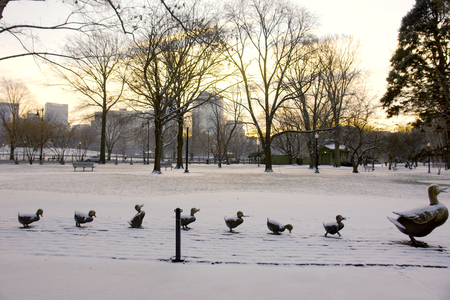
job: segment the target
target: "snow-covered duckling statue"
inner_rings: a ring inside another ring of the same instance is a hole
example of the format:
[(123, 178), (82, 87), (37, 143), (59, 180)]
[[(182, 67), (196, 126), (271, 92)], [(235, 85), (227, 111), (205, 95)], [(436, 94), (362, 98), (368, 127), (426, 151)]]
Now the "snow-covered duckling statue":
[(40, 216), (44, 217), (43, 216), (43, 211), (42, 209), (38, 209), (36, 213), (32, 214), (22, 214), (18, 213), (18, 221), (22, 224), (23, 224), (25, 228), (28, 228), (30, 223), (32, 223), (40, 220)]
[(74, 218), (77, 227), (80, 227), (80, 224), (84, 223), (91, 222), (93, 221), (93, 217), (96, 217), (96, 215), (95, 211), (92, 210), (87, 214), (81, 212), (75, 211)]
[(268, 217), (267, 220), (267, 227), (275, 234), (280, 234), (280, 233), (285, 231), (285, 229), (286, 229), (290, 230), (289, 231), (290, 234), (293, 228), (293, 227), (291, 224), (283, 225), (280, 223), (273, 220), (270, 220)]
[(231, 217), (227, 218), (225, 217), (224, 219), (227, 226), (230, 230), (230, 232), (233, 232), (233, 228), (235, 228), (241, 224), (242, 224), (244, 220), (241, 218), (245, 217), (242, 211), (238, 211), (237, 213), (237, 217)]
[(437, 196), (440, 192), (445, 192), (446, 188), (441, 188), (436, 184), (429, 185), (428, 192), (430, 205), (424, 207), (420, 207), (406, 212), (393, 212), (400, 216), (396, 219), (388, 217), (389, 220), (403, 233), (409, 236), (413, 246), (418, 247), (427, 247), (426, 243), (417, 241), (414, 237), (423, 237), (428, 235), (436, 228), (444, 224), (448, 218), (449, 214), (447, 207), (438, 201)]
[(199, 209), (198, 209), (194, 207), (194, 208), (191, 209), (190, 214), (191, 215), (185, 215), (181, 216), (181, 220), (180, 218), (182, 228), (186, 230), (190, 229), (187, 225), (195, 221), (196, 221), (195, 213), (201, 210)]
[(341, 234), (338, 232), (344, 228), (344, 224), (341, 222), (346, 219), (346, 218), (340, 215), (337, 215), (336, 218), (336, 222), (327, 223), (323, 223), (324, 229), (325, 227), (326, 232), (324, 236), (327, 237), (328, 234), (335, 234), (337, 233), (341, 238)]
[(135, 208), (138, 213), (129, 221), (128, 222), (131, 226), (133, 228), (141, 228), (142, 222), (145, 216), (145, 211), (141, 210), (141, 208), (145, 205), (143, 204), (141, 205), (135, 205)]

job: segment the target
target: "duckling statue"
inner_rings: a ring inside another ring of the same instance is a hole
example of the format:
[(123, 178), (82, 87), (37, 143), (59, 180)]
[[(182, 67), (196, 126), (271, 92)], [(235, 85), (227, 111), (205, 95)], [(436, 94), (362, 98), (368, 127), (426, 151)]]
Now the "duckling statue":
[(323, 223), (324, 229), (325, 227), (326, 232), (324, 236), (327, 237), (328, 234), (335, 234), (337, 233), (341, 238), (341, 234), (338, 232), (344, 228), (344, 223), (343, 225), (342, 220), (346, 220), (346, 218), (340, 215), (337, 215), (336, 218), (336, 222), (327, 223)]
[(191, 209), (190, 214), (191, 215), (185, 215), (181, 216), (181, 220), (180, 218), (182, 228), (185, 230), (191, 229), (187, 226), (187, 225), (195, 221), (196, 221), (196, 217), (193, 215), (197, 212), (201, 210), (199, 209), (198, 209), (194, 207), (194, 208)]
[(28, 228), (30, 223), (32, 223), (40, 220), (40, 216), (44, 217), (43, 216), (43, 210), (39, 208), (35, 214), (22, 214), (18, 213), (18, 221), (25, 226), (24, 227), (24, 228)]
[(80, 224), (84, 223), (91, 222), (93, 221), (93, 217), (96, 217), (96, 215), (95, 211), (92, 210), (87, 214), (80, 212), (75, 211), (74, 218), (74, 219), (76, 222), (76, 226), (80, 228)]
[(224, 219), (227, 226), (230, 230), (230, 232), (233, 232), (233, 228), (235, 228), (241, 224), (242, 224), (244, 220), (243, 221), (242, 217), (245, 217), (242, 211), (238, 211), (237, 213), (237, 217), (231, 217), (227, 218), (225, 217)]
[(143, 204), (141, 205), (135, 205), (135, 208), (138, 213), (129, 221), (128, 222), (132, 228), (141, 228), (142, 226), (142, 222), (145, 216), (145, 211), (141, 210), (141, 208), (145, 205)]
[(431, 184), (428, 189), (428, 193), (430, 202), (430, 206), (421, 207), (405, 212), (393, 212), (400, 216), (396, 219), (388, 217), (389, 220), (403, 233), (409, 236), (412, 245), (416, 247), (427, 247), (428, 245), (423, 242), (418, 241), (413, 237), (423, 237), (428, 235), (436, 228), (444, 224), (448, 218), (449, 214), (447, 207), (438, 201), (437, 196), (442, 192), (446, 192), (446, 188), (441, 188), (436, 184)]
[(290, 233), (293, 228), (293, 227), (291, 224), (283, 225), (280, 223), (273, 220), (270, 220), (268, 217), (267, 220), (267, 227), (275, 234), (280, 234), (280, 233), (285, 231), (285, 229), (288, 229)]

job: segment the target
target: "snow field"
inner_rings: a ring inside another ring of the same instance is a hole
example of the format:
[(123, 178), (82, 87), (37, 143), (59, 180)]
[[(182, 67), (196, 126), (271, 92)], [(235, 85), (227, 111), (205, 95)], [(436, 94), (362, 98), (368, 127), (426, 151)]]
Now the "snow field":
[[(97, 282), (110, 299), (122, 299), (116, 289), (105, 291), (111, 284), (111, 280), (123, 280), (122, 291), (128, 290), (124, 284), (146, 275), (154, 283), (166, 278), (165, 284), (152, 285), (152, 293), (164, 295), (177, 278), (188, 281), (182, 286), (189, 290), (188, 284), (208, 283), (208, 290), (201, 293), (204, 299), (222, 299), (216, 295), (230, 295), (228, 279), (250, 299), (258, 295), (260, 299), (276, 299), (279, 294), (285, 299), (300, 299), (293, 293), (297, 290), (288, 284), (290, 277), (302, 280), (301, 290), (313, 292), (308, 299), (323, 299), (337, 293), (350, 299), (359, 293), (366, 299), (381, 299), (367, 297), (374, 283), (381, 282), (386, 290), (386, 300), (397, 293), (394, 283), (406, 287), (412, 298), (426, 295), (430, 299), (447, 299), (450, 274), (448, 222), (420, 240), (427, 242), (431, 247), (423, 249), (410, 247), (404, 243), (409, 238), (397, 230), (387, 219), (392, 213), (428, 204), (427, 186), (432, 183), (450, 186), (450, 174), (427, 174), (425, 167), (412, 170), (400, 168), (396, 173), (378, 166), (375, 172), (352, 174), (349, 168), (322, 167), (320, 175), (304, 166), (274, 166), (274, 173), (265, 173), (254, 165), (224, 166), (222, 170), (212, 165), (190, 165), (190, 174), (184, 174), (182, 170), (167, 171), (160, 175), (151, 174), (152, 166), (134, 165), (98, 165), (93, 172), (73, 172), (71, 165), (14, 165), (0, 165), (0, 187), (2, 191), (0, 221), (0, 253), (7, 276), (0, 277), (5, 283), (21, 275), (14, 267), (28, 263), (39, 268), (48, 279), (39, 279), (45, 287), (56, 278), (69, 286), (63, 292), (68, 294), (79, 285), (70, 282), (86, 264), (96, 266), (86, 276), (104, 276), (103, 280), (81, 281), (88, 287)], [(200, 273), (189, 279), (178, 277), (179, 268), (168, 262), (175, 253), (175, 212), (176, 207), (181, 207), (187, 215), (193, 206), (201, 209), (189, 231), (182, 230), (182, 256), (187, 262), (181, 266)], [(341, 238), (325, 238), (322, 223), (334, 221), (337, 214), (347, 217)], [(44, 217), (29, 229), (20, 228), (16, 212), (33, 213), (39, 208), (44, 209)], [(127, 223), (135, 214), (134, 205), (143, 203), (146, 214), (142, 229), (131, 229)], [(248, 215), (234, 233), (229, 232), (222, 217), (235, 215), (239, 209)], [(272, 235), (266, 225), (267, 217), (284, 224), (291, 223), (294, 228), (291, 234), (287, 231), (280, 235)], [(73, 216), (75, 210), (86, 212), (96, 210), (97, 218), (77, 229)], [(13, 288), (0, 282), (0, 299), (11, 299), (18, 284)], [(264, 286), (273, 280), (266, 272), (278, 274), (275, 284), (285, 288), (268, 292)], [(318, 287), (337, 274), (347, 275), (324, 289)], [(423, 285), (431, 284), (432, 293), (418, 292), (417, 280)], [(137, 265), (159, 270), (158, 275), (144, 268), (132, 273)], [(236, 268), (243, 274), (253, 275), (228, 278)], [(437, 198), (448, 206), (448, 194), (441, 193)], [(173, 299), (179, 294), (173, 291), (160, 299)], [(55, 291), (55, 296), (41, 299), (64, 299)], [(360, 284), (356, 294), (348, 287)], [(67, 275), (66, 282), (55, 274)], [(66, 271), (64, 264), (70, 267), (75, 273)], [(423, 281), (420, 274), (426, 274), (427, 280)], [(260, 283), (253, 282), (252, 277), (257, 277)], [(121, 272), (109, 272), (117, 267)]]

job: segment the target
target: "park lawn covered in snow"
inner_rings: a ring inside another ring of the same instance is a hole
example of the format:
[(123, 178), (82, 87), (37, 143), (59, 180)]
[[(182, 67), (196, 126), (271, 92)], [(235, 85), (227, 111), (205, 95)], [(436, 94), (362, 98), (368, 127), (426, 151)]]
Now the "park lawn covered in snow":
[[(350, 168), (320, 167), (320, 175), (304, 166), (274, 166), (274, 173), (266, 173), (255, 165), (231, 165), (219, 169), (213, 165), (189, 165), (189, 175), (182, 170), (164, 170), (162, 175), (152, 174), (152, 167), (140, 164), (98, 165), (93, 172), (74, 172), (71, 165), (28, 165), (0, 164), (1, 209), (0, 222), (0, 299), (32, 298), (37, 299), (178, 299), (228, 299), (234, 297), (244, 299), (326, 299), (330, 298), (361, 299), (450, 299), (450, 221), (420, 240), (428, 243), (430, 248), (414, 248), (405, 243), (410, 239), (398, 231), (386, 216), (396, 217), (391, 211), (403, 211), (429, 204), (427, 189), (432, 182), (445, 187), (450, 185), (450, 170), (438, 175), (435, 168), (430, 175), (423, 166), (413, 170), (401, 168), (394, 172), (378, 165), (373, 172), (352, 173)], [(175, 212), (178, 206), (188, 215), (191, 207), (201, 208), (189, 231), (182, 231), (181, 254), (186, 263), (171, 263), (170, 259), (175, 253)], [(334, 236), (325, 239), (322, 222), (333, 222), (337, 213), (347, 217), (341, 238)], [(33, 213), (39, 208), (44, 209), (44, 217), (27, 229), (21, 228), (16, 213)], [(294, 225), (293, 231), (277, 235), (271, 234), (266, 225), (267, 218)], [(73, 216), (75, 210), (86, 212), (96, 210), (97, 219), (77, 229)], [(135, 215), (134, 204), (144, 204), (145, 216), (142, 229), (132, 229), (127, 222)], [(239, 209), (247, 216), (234, 233), (229, 233), (223, 216), (235, 216)], [(437, 198), (449, 208), (449, 194), (441, 193)]]

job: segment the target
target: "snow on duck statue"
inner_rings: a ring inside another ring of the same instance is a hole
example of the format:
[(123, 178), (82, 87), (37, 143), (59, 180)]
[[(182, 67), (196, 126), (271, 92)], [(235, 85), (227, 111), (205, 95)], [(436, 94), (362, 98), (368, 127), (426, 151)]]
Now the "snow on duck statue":
[(336, 218), (336, 222), (327, 223), (323, 223), (324, 229), (325, 227), (326, 232), (324, 236), (327, 237), (328, 234), (335, 234), (337, 233), (341, 238), (341, 234), (338, 232), (344, 228), (344, 223), (343, 225), (342, 220), (346, 220), (346, 218), (340, 215), (337, 215)]
[(414, 237), (423, 237), (428, 235), (436, 228), (444, 224), (448, 218), (449, 214), (446, 206), (438, 201), (437, 196), (439, 193), (444, 192), (448, 188), (441, 188), (436, 184), (431, 184), (428, 189), (428, 193), (430, 202), (429, 206), (422, 207), (404, 212), (393, 212), (400, 216), (396, 219), (388, 217), (389, 220), (403, 233), (409, 236), (413, 246), (418, 247), (427, 247), (426, 243), (417, 241)]
[(30, 223), (41, 220), (40, 219), (40, 216), (44, 217), (43, 216), (43, 210), (39, 208), (35, 214), (22, 214), (18, 213), (18, 221), (22, 224), (23, 224), (25, 228), (28, 228)]
[(129, 221), (128, 222), (132, 228), (141, 228), (142, 226), (142, 222), (145, 216), (145, 211), (141, 210), (141, 208), (145, 205), (143, 204), (141, 205), (135, 205), (135, 208), (138, 213)]
[(191, 215), (185, 215), (181, 216), (181, 220), (180, 218), (182, 228), (186, 230), (190, 229), (187, 225), (195, 221), (196, 221), (196, 217), (193, 215), (197, 212), (201, 210), (199, 209), (198, 209), (194, 207), (194, 208), (191, 209), (190, 214)]
[(227, 218), (225, 217), (224, 219), (227, 226), (230, 230), (230, 232), (233, 232), (233, 228), (235, 228), (241, 224), (242, 224), (244, 220), (243, 221), (242, 217), (245, 217), (242, 211), (238, 211), (237, 213), (237, 217), (231, 217)]
[(93, 217), (96, 217), (95, 213), (96, 212), (92, 210), (87, 214), (80, 212), (75, 211), (74, 218), (74, 219), (76, 222), (76, 226), (80, 228), (80, 224), (84, 223), (91, 222), (93, 221)]
[(285, 229), (288, 229), (290, 234), (293, 227), (291, 224), (283, 225), (282, 224), (268, 218), (267, 219), (267, 227), (275, 234), (280, 234), (280, 233), (285, 231)]

